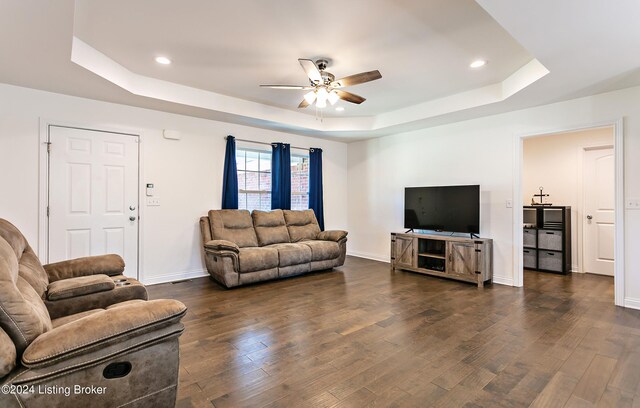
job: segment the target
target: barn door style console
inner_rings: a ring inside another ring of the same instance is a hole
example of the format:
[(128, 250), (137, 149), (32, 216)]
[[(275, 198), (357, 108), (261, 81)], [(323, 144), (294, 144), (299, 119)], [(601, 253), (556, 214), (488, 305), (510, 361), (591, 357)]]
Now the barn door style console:
[(391, 265), (394, 270), (404, 270), (475, 283), (480, 287), (492, 280), (492, 240), (480, 238), (474, 239), (461, 237), (425, 234), (391, 233)]

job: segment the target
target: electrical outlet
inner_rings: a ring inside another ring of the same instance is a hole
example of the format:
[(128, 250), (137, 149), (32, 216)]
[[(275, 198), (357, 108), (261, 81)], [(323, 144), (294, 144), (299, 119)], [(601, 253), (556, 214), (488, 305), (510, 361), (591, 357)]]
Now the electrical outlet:
[(640, 199), (636, 199), (632, 198), (630, 199), (626, 199), (625, 205), (626, 209), (640, 210)]
[(160, 198), (158, 197), (147, 197), (147, 206), (160, 206)]
[(506, 200), (506, 208), (513, 208), (513, 201), (511, 200)]

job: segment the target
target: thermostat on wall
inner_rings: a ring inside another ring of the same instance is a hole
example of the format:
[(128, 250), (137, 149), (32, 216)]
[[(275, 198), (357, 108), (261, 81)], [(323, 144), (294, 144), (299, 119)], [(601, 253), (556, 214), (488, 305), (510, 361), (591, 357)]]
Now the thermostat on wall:
[(154, 184), (152, 183), (147, 183), (146, 186), (146, 196), (150, 197), (153, 196), (154, 192)]

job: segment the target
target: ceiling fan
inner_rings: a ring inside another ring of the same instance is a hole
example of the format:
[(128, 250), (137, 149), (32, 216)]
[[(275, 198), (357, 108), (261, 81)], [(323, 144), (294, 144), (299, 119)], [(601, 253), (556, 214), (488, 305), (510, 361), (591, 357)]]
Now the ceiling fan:
[(302, 101), (297, 108), (305, 108), (310, 105), (315, 101), (318, 108), (325, 108), (328, 102), (332, 105), (336, 103), (339, 99), (356, 104), (362, 104), (366, 99), (358, 95), (342, 90), (341, 88), (360, 84), (379, 79), (382, 77), (378, 70), (359, 73), (336, 80), (334, 75), (326, 70), (328, 63), (328, 59), (319, 59), (315, 62), (309, 59), (297, 59), (310, 80), (310, 85), (306, 86), (288, 85), (259, 85), (263, 87), (278, 89), (309, 90)]

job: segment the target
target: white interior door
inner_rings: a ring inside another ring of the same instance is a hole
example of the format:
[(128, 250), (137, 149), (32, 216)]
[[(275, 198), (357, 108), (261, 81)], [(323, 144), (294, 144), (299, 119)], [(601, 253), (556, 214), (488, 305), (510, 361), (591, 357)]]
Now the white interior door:
[(48, 261), (53, 262), (86, 256), (115, 253), (123, 257), (126, 266), (125, 275), (137, 278), (138, 263), (138, 136), (98, 131), (51, 126), (49, 132), (50, 151), (49, 156), (49, 210)]
[(583, 217), (583, 256), (585, 272), (613, 276), (614, 274), (615, 199), (615, 164), (613, 148), (602, 148), (604, 149), (585, 150), (584, 156), (583, 179), (584, 208)]

